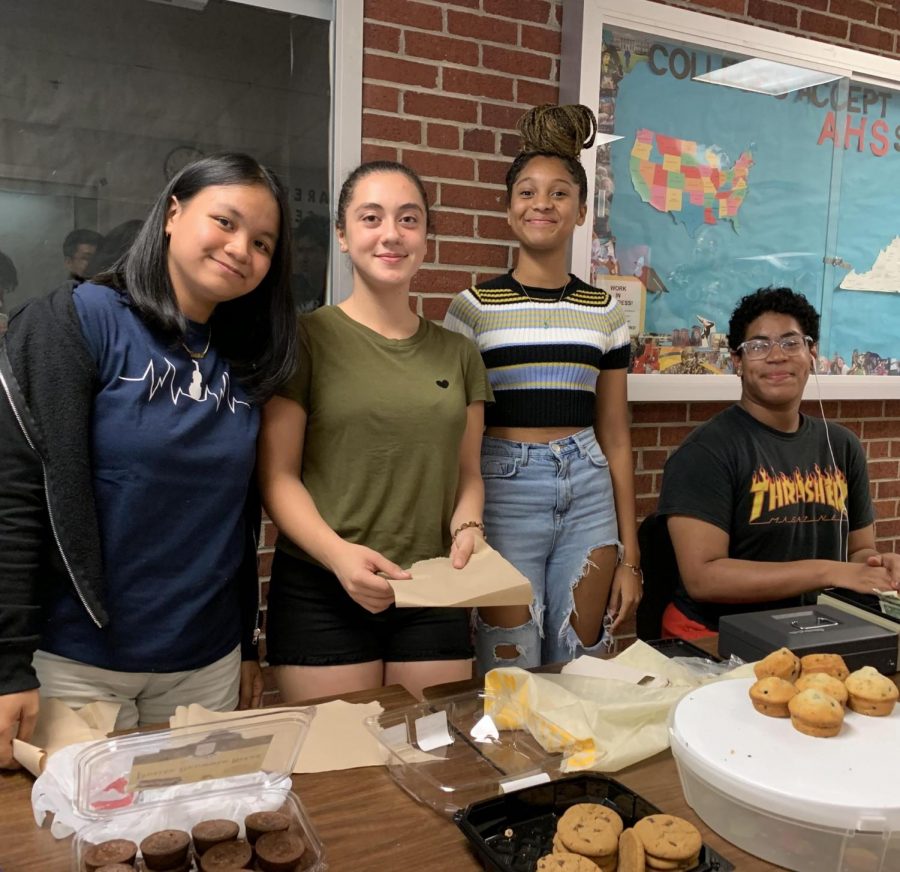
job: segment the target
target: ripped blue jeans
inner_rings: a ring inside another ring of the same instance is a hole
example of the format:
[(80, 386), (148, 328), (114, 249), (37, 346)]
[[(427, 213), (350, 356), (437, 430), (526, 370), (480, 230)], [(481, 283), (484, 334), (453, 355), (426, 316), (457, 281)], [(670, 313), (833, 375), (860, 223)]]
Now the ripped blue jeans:
[[(601, 547), (619, 544), (611, 478), (607, 461), (590, 427), (565, 438), (548, 443), (523, 443), (488, 437), (483, 438), (481, 465), (485, 489), (484, 520), (488, 542), (530, 579), (534, 592), (530, 621), (513, 629), (487, 625), (476, 612), (474, 616), (477, 660), (480, 675), (496, 666), (519, 666), (525, 668), (552, 662), (567, 661), (586, 652), (600, 650), (606, 644), (606, 634), (594, 645), (586, 649), (569, 621), (574, 609), (574, 589), (588, 568), (591, 551)], [(497, 657), (496, 647), (512, 645), (519, 653), (515, 658)]]

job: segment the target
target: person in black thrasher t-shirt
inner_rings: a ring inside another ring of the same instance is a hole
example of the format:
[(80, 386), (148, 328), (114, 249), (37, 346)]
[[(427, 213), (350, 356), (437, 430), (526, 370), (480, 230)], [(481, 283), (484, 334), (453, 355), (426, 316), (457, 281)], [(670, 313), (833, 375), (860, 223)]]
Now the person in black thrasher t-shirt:
[(900, 588), (900, 554), (877, 552), (865, 454), (856, 436), (844, 427), (799, 412), (804, 387), (816, 361), (820, 318), (805, 297), (786, 288), (766, 288), (744, 297), (730, 318), (728, 340), (735, 370), (742, 384), (741, 400), (696, 429), (669, 459), (665, 467), (658, 512), (666, 518), (680, 573), (675, 598), (664, 613), (663, 634), (691, 638), (714, 633), (722, 615), (799, 604), (802, 595), (829, 586), (867, 592)]

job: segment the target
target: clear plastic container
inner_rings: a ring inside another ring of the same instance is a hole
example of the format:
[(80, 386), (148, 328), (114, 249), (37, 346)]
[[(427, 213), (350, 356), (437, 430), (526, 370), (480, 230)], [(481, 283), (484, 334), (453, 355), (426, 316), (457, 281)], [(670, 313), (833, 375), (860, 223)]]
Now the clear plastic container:
[[(475, 801), (560, 777), (566, 758), (578, 748), (574, 740), (555, 726), (542, 724), (533, 712), (522, 718), (510, 711), (508, 701), (501, 712), (491, 696), (477, 689), (460, 695), (427, 701), (367, 718), (365, 724), (387, 751), (387, 768), (394, 780), (415, 799), (448, 816)], [(529, 729), (502, 729), (502, 724), (511, 721), (528, 722)], [(560, 750), (549, 751), (533, 737), (533, 733), (543, 734), (544, 744)], [(546, 740), (552, 732), (552, 743)]]
[[(93, 743), (76, 758), (75, 811), (93, 821), (78, 832), (73, 844), (71, 872), (86, 872), (85, 853), (91, 846), (113, 839), (127, 839), (139, 845), (146, 836), (169, 828), (190, 832), (193, 826), (204, 820), (229, 819), (239, 824), (239, 838), (245, 838), (244, 817), (256, 811), (279, 811), (290, 819), (290, 831), (301, 837), (306, 847), (297, 870), (319, 872), (326, 869), (322, 844), (291, 786), (291, 775), (314, 710), (307, 709), (276, 714), (256, 713), (208, 724), (129, 735)], [(139, 852), (135, 869), (145, 868)], [(199, 857), (187, 868), (199, 870)]]
[(900, 758), (895, 752), (900, 735), (900, 708), (888, 717), (867, 717), (848, 710), (839, 736), (828, 738), (809, 737), (793, 729), (789, 719), (765, 717), (753, 709), (747, 693), (754, 679), (734, 679), (711, 684), (687, 694), (674, 709), (670, 721), (670, 741), (687, 802), (709, 827), (748, 853), (796, 872), (895, 872), (900, 869)]

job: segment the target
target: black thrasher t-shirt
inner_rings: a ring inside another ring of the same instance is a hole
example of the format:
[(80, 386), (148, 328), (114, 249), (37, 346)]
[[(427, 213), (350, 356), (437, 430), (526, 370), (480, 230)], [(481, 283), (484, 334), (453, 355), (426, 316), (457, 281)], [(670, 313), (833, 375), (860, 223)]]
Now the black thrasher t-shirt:
[[(764, 425), (736, 404), (696, 429), (674, 453), (665, 466), (658, 511), (663, 515), (684, 515), (711, 523), (730, 534), (729, 556), (737, 559), (767, 561), (789, 561), (805, 559), (842, 559), (842, 544), (846, 546), (848, 531), (863, 528), (874, 521), (864, 453), (854, 433), (835, 423), (827, 424), (834, 458), (829, 450), (824, 421), (804, 415), (796, 433), (784, 433)], [(721, 615), (799, 604), (799, 598), (739, 605), (692, 601), (679, 579), (675, 600), (677, 607), (690, 618), (716, 630)]]

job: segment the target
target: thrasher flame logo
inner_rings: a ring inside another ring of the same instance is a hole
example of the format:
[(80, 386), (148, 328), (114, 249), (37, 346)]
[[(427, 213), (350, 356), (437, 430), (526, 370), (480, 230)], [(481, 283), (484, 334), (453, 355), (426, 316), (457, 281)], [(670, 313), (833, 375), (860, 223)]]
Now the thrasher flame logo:
[(764, 513), (772, 513), (784, 508), (800, 504), (829, 506), (837, 512), (839, 518), (845, 510), (848, 488), (847, 481), (842, 471), (823, 471), (817, 464), (812, 470), (804, 474), (797, 468), (790, 475), (783, 473), (774, 474), (762, 467), (753, 474), (750, 490), (753, 497), (750, 512), (749, 523), (755, 523)]

